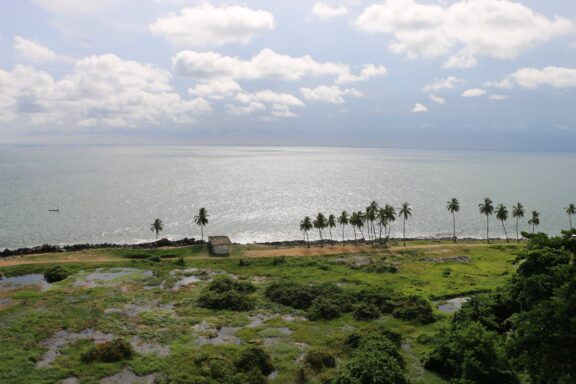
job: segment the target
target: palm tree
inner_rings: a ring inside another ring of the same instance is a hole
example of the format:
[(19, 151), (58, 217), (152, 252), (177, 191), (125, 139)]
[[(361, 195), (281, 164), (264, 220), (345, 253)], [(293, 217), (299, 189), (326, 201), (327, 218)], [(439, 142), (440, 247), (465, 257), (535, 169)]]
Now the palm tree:
[(453, 198), (447, 202), (446, 208), (453, 216), (453, 239), (456, 244), (457, 242), (456, 230), (455, 217), (455, 213), (460, 211), (460, 205), (458, 199), (454, 198)]
[(350, 224), (353, 228), (355, 241), (357, 241), (356, 231), (356, 227), (357, 227), (360, 220), (357, 212), (353, 212), (350, 218), (349, 222)]
[(209, 216), (207, 212), (206, 208), (200, 208), (198, 215), (194, 217), (195, 223), (199, 226), (200, 226), (201, 230), (202, 242), (203, 240), (203, 227), (207, 225), (208, 223), (208, 218)]
[(410, 203), (404, 202), (401, 207), (399, 211), (399, 216), (400, 214), (403, 218), (403, 245), (406, 246), (405, 239), (406, 239), (405, 234), (405, 227), (406, 221), (412, 214), (412, 210), (409, 204)]
[(499, 204), (496, 208), (496, 218), (501, 221), (505, 233), (506, 241), (507, 242), (509, 242), (506, 229), (504, 222), (507, 220), (508, 216), (509, 213), (507, 209), (503, 204)]
[(158, 238), (159, 232), (160, 232), (164, 229), (164, 225), (162, 221), (158, 218), (157, 217), (151, 225), (150, 228), (152, 232), (156, 232), (156, 240), (158, 240)]
[(376, 234), (374, 222), (376, 221), (379, 207), (377, 202), (376, 201), (372, 201), (369, 206), (368, 206), (366, 211), (367, 215), (366, 214), (367, 220), (369, 220), (370, 221), (373, 238), (374, 239), (376, 238)]
[(572, 222), (571, 220), (571, 216), (576, 214), (576, 205), (574, 204), (570, 204), (569, 206), (565, 208), (567, 214), (569, 218), (570, 224), (570, 229), (573, 230)]
[(304, 234), (304, 238), (307, 243), (307, 246), (310, 247), (308, 233), (312, 228), (313, 227), (312, 222), (309, 216), (306, 216), (300, 223), (300, 229)]
[(480, 213), (486, 215), (487, 225), (487, 243), (489, 243), (489, 216), (493, 214), (494, 210), (494, 208), (492, 204), (493, 203), (491, 199), (489, 198), (484, 198), (484, 203), (480, 203), (479, 205), (479, 209)]
[(386, 230), (388, 223), (388, 217), (385, 208), (380, 208), (378, 211), (377, 220), (378, 218), (379, 234), (379, 239), (382, 240), (382, 229), (384, 228), (386, 234)]
[(524, 217), (525, 210), (523, 205), (519, 202), (514, 206), (512, 208), (512, 217), (516, 218), (516, 232), (517, 242), (519, 242), (519, 227), (518, 229), (519, 223), (519, 219)]
[(362, 211), (358, 211), (357, 213), (358, 221), (356, 225), (359, 230), (361, 234), (363, 239), (365, 240), (365, 238), (362, 228), (364, 225), (366, 221), (366, 217), (364, 213)]
[(386, 236), (389, 237), (390, 235), (391, 229), (391, 225), (396, 219), (396, 212), (394, 207), (388, 204), (386, 204), (384, 208), (384, 209), (386, 213), (386, 221), (388, 225), (388, 232)]
[(332, 214), (330, 214), (328, 218), (328, 222), (327, 222), (329, 229), (331, 242), (333, 241), (332, 236), (331, 229), (336, 227), (336, 217)]
[(323, 244), (322, 231), (323, 229), (327, 227), (327, 224), (325, 216), (321, 213), (318, 213), (316, 218), (313, 222), (313, 224), (314, 228), (318, 229), (319, 232), (321, 245)]
[(540, 215), (539, 212), (534, 210), (533, 212), (532, 210), (532, 217), (528, 222), (529, 225), (532, 225), (533, 230), (532, 233), (536, 232), (535, 231), (535, 226), (537, 226), (540, 224), (539, 215)]
[(344, 243), (344, 230), (345, 226), (349, 224), (349, 219), (347, 211), (343, 210), (341, 214), (338, 219), (338, 223), (342, 226), (342, 240)]

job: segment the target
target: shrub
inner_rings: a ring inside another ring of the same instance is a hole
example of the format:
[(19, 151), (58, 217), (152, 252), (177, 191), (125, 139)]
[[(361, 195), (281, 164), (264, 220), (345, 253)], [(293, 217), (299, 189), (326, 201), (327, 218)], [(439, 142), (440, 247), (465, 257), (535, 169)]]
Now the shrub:
[(306, 366), (316, 371), (321, 370), (325, 368), (336, 368), (336, 360), (334, 356), (330, 352), (323, 350), (315, 349), (307, 351), (303, 358), (303, 361)]
[(270, 356), (266, 352), (260, 348), (256, 347), (251, 347), (244, 350), (241, 354), (235, 365), (238, 370), (242, 372), (249, 372), (255, 370), (259, 372), (263, 375), (267, 376), (274, 371), (274, 367), (271, 360)]
[(280, 256), (278, 257), (274, 257), (272, 261), (272, 264), (275, 266), (281, 265), (286, 263), (286, 258), (284, 256)]
[(442, 273), (443, 278), (444, 277), (447, 277), (451, 275), (451, 269), (449, 268), (445, 268)]
[(133, 352), (129, 343), (123, 339), (114, 339), (114, 340), (95, 345), (92, 349), (85, 353), (81, 357), (82, 361), (86, 363), (97, 362), (116, 362), (132, 358)]
[(154, 262), (159, 262), (161, 261), (161, 257), (157, 255), (153, 255), (155, 256), (150, 256), (148, 259), (149, 261)]
[(220, 293), (224, 293), (232, 290), (243, 293), (251, 293), (255, 291), (256, 287), (249, 282), (243, 282), (232, 279), (228, 277), (224, 277), (213, 280), (207, 287), (207, 290)]
[(265, 290), (265, 296), (270, 300), (277, 303), (299, 309), (306, 309), (310, 307), (315, 297), (315, 292), (309, 287), (293, 282), (280, 282), (278, 283), (273, 283)]
[(179, 257), (177, 261), (176, 260), (176, 265), (182, 267), (186, 266), (185, 265), (185, 261), (183, 257)]
[(429, 302), (425, 299), (418, 296), (409, 296), (398, 300), (397, 307), (393, 310), (392, 315), (397, 318), (404, 320), (417, 322), (421, 324), (427, 324), (434, 322), (433, 311)]
[(220, 292), (204, 290), (198, 300), (199, 306), (206, 308), (217, 310), (249, 311), (255, 308), (255, 300), (246, 294), (244, 293), (232, 290), (225, 292)]
[(396, 303), (398, 299), (398, 295), (394, 291), (390, 290), (385, 290), (374, 288), (368, 288), (370, 289), (365, 289), (356, 294), (356, 301), (374, 305), (378, 308), (381, 313), (385, 314), (390, 313), (394, 310)]
[(54, 266), (50, 268), (44, 273), (44, 278), (48, 283), (52, 283), (56, 282), (61, 281), (67, 278), (69, 274), (69, 272), (61, 266)]
[(379, 318), (381, 314), (377, 306), (373, 304), (367, 303), (360, 303), (353, 306), (353, 315), (356, 320), (364, 321), (373, 320)]
[(397, 266), (393, 264), (389, 264), (381, 262), (377, 262), (379, 263), (373, 263), (368, 265), (363, 268), (364, 271), (374, 273), (394, 273), (398, 272), (398, 268)]
[(334, 319), (340, 316), (342, 312), (342, 309), (337, 300), (327, 297), (317, 297), (312, 303), (309, 309), (308, 313), (308, 317), (312, 320), (329, 320)]

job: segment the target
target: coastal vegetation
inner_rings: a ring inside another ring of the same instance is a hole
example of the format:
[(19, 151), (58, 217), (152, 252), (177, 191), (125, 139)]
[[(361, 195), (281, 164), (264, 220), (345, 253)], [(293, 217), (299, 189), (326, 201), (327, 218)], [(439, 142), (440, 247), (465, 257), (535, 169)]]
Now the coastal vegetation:
[(155, 232), (156, 236), (156, 240), (158, 240), (158, 236), (160, 232), (164, 229), (164, 225), (162, 221), (158, 218), (157, 217), (151, 225), (150, 228), (152, 232)]

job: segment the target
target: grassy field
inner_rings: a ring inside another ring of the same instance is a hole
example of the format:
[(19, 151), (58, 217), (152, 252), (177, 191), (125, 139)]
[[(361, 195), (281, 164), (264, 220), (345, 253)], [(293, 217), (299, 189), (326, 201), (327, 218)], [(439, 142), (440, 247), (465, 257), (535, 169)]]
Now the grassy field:
[[(151, 382), (168, 377), (177, 382), (198, 373), (190, 362), (204, 354), (235, 356), (246, 345), (261, 345), (271, 356), (276, 371), (268, 380), (272, 383), (295, 383), (299, 372), (303, 352), (317, 348), (329, 351), (340, 361), (347, 358), (341, 346), (348, 334), (369, 327), (382, 326), (401, 334), (408, 377), (412, 383), (444, 383), (442, 379), (423, 369), (421, 362), (427, 351), (425, 340), (451, 317), (435, 309), (436, 322), (425, 326), (385, 316), (373, 321), (356, 321), (350, 313), (331, 321), (306, 320), (306, 313), (267, 300), (262, 292), (272, 282), (289, 280), (305, 284), (334, 283), (347, 290), (356, 291), (369, 287), (394, 290), (404, 295), (416, 294), (433, 301), (492, 290), (501, 285), (514, 269), (515, 254), (522, 245), (500, 242), (488, 245), (478, 242), (410, 242), (407, 247), (396, 245), (386, 249), (366, 245), (278, 248), (259, 245), (234, 246), (232, 256), (225, 258), (210, 257), (204, 246), (146, 250), (114, 249), (8, 258), (0, 260), (0, 271), (6, 278), (41, 273), (54, 264), (63, 265), (72, 273), (67, 279), (42, 289), (38, 285), (12, 286), (0, 285), (0, 383), (57, 383), (68, 378), (71, 382), (98, 383), (104, 378), (123, 380), (132, 375), (142, 376)], [(249, 312), (215, 311), (197, 306), (197, 297), (209, 281), (217, 275), (228, 275), (255, 284), (256, 309)], [(99, 340), (105, 340), (119, 336), (131, 342), (137, 353), (131, 360), (118, 363), (83, 363), (79, 357)], [(393, 265), (399, 270), (395, 273), (380, 273), (372, 271), (365, 265), (380, 264)], [(307, 374), (308, 383), (321, 383), (331, 374), (329, 370)], [(185, 265), (178, 265), (178, 258), (183, 258)]]

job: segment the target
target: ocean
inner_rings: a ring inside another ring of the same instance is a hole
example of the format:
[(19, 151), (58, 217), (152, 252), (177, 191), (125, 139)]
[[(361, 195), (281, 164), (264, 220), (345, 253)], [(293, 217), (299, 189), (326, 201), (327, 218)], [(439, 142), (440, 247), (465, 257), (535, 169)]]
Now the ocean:
[[(200, 231), (193, 219), (200, 207), (206, 207), (210, 216), (205, 235), (228, 235), (234, 242), (245, 243), (300, 239), (299, 222), (306, 215), (313, 216), (318, 212), (339, 214), (344, 209), (350, 212), (364, 209), (372, 200), (397, 207), (404, 201), (411, 203), (413, 213), (406, 225), (406, 237), (443, 237), (452, 235), (452, 216), (445, 208), (447, 200), (455, 196), (461, 202), (461, 210), (456, 216), (458, 237), (485, 238), (486, 219), (478, 211), (478, 205), (485, 196), (510, 208), (517, 202), (523, 203), (527, 211), (520, 230), (530, 230), (527, 221), (532, 210), (539, 210), (541, 224), (537, 229), (554, 235), (569, 226), (564, 209), (569, 203), (576, 203), (576, 153), (549, 153), (392, 149), (287, 147), (101, 146), (0, 146), (0, 249), (49, 244), (96, 243), (135, 243), (155, 240), (149, 226), (156, 217), (166, 224), (161, 236), (176, 240), (183, 237), (200, 237)], [(490, 217), (491, 237), (504, 237), (501, 224)], [(509, 235), (514, 237), (515, 223), (511, 217), (506, 223)], [(401, 220), (392, 226), (392, 236), (401, 236)], [(334, 238), (341, 239), (340, 227), (333, 231)], [(347, 227), (346, 238), (353, 238), (352, 228)], [(311, 232), (310, 239), (318, 238), (317, 232)], [(60, 212), (48, 212), (58, 206)]]

